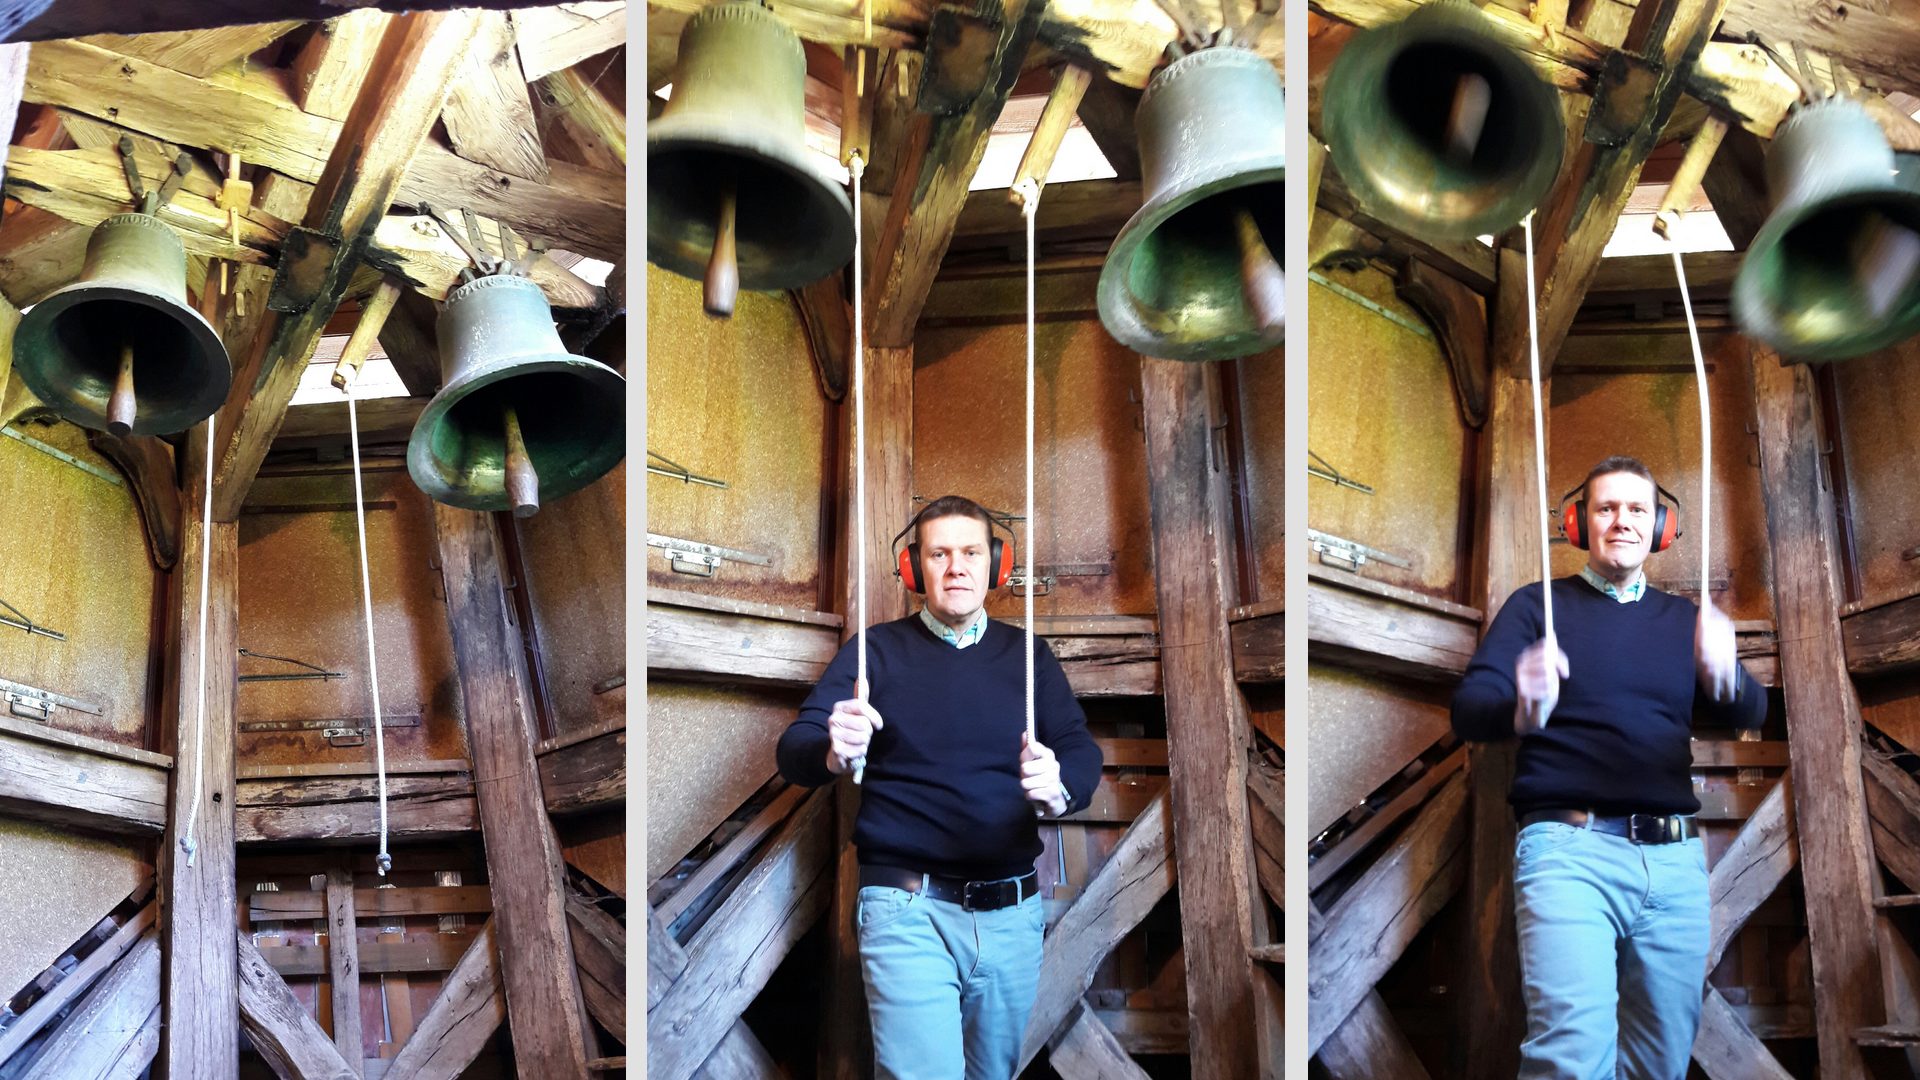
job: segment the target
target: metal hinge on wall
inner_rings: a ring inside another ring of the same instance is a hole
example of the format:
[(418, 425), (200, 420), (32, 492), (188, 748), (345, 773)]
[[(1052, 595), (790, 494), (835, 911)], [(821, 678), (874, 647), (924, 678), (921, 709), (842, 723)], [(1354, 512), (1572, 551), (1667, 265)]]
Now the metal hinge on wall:
[(647, 533), (647, 543), (649, 547), (660, 549), (674, 572), (703, 577), (713, 577), (725, 562), (731, 561), (760, 566), (771, 566), (771, 558), (735, 549), (665, 536), (660, 534)]
[(0, 678), (0, 701), (5, 703), (7, 715), (40, 723), (50, 722), (54, 708), (65, 708), (97, 716), (104, 716), (104, 707), (39, 688)]
[(1312, 550), (1324, 564), (1355, 572), (1370, 560), (1401, 568), (1411, 568), (1410, 561), (1352, 540), (1309, 529), (1308, 534)]

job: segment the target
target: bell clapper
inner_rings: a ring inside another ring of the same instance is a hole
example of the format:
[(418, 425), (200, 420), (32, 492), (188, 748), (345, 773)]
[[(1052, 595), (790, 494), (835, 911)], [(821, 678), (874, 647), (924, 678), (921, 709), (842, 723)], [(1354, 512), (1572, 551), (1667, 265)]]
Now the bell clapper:
[(527, 453), (516, 410), (511, 405), (504, 409), (505, 443), (505, 487), (513, 514), (520, 518), (530, 517), (539, 511), (539, 477)]
[(1480, 142), (1490, 108), (1492, 95), (1490, 84), (1484, 76), (1470, 72), (1462, 74), (1456, 85), (1447, 123), (1446, 144), (1448, 155), (1461, 162), (1471, 161)]
[(1284, 325), (1284, 274), (1264, 240), (1249, 209), (1241, 205), (1232, 212), (1241, 256), (1240, 263), (1243, 286), (1249, 309), (1263, 331)]
[(1883, 319), (1893, 310), (1900, 297), (1908, 291), (1920, 266), (1920, 234), (1877, 211), (1870, 211), (1853, 236), (1852, 251), (1857, 280), (1874, 319)]
[(134, 350), (132, 344), (126, 344), (122, 346), (118, 372), (108, 406), (108, 431), (115, 436), (126, 437), (131, 431), (136, 418), (137, 406), (134, 381)]
[(704, 306), (707, 313), (717, 317), (730, 317), (734, 310), (739, 284), (736, 245), (737, 191), (734, 179), (729, 178), (724, 183), (721, 193), (713, 247), (704, 282)]

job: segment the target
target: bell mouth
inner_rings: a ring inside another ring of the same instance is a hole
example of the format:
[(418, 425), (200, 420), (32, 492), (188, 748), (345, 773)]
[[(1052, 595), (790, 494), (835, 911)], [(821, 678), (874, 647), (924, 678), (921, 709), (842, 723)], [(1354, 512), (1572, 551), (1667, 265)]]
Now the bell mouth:
[(23, 381), (60, 416), (86, 427), (105, 431), (107, 411), (125, 346), (132, 345), (135, 398), (138, 404), (132, 435), (176, 435), (204, 419), (223, 403), (231, 386), (231, 368), (222, 343), (196, 311), (158, 299), (143, 291), (111, 286), (91, 286), (47, 299), (26, 314), (17, 346)]
[(506, 409), (514, 409), (528, 457), (540, 479), (540, 499), (547, 502), (581, 489), (609, 471), (624, 457), (626, 404), (625, 380), (611, 369), (594, 361), (564, 356), (515, 361), (511, 367), (482, 374), (462, 385), (458, 380), (441, 391), (422, 416), (408, 445), (409, 470), (418, 485), (436, 501), (474, 510), (511, 510), (505, 484)]
[(1117, 239), (1110, 265), (1118, 264), (1118, 279), (1103, 289), (1124, 305), (1134, 332), (1114, 335), (1139, 353), (1160, 358), (1186, 360), (1226, 359), (1264, 350), (1284, 341), (1284, 327), (1261, 328), (1249, 305), (1241, 271), (1241, 250), (1235, 218), (1242, 209), (1251, 215), (1275, 261), (1283, 260), (1285, 183), (1283, 177), (1214, 191), (1179, 207), (1145, 207), (1125, 231), (1138, 240)]
[(716, 145), (709, 136), (697, 139), (671, 136), (650, 137), (648, 160), (648, 258), (659, 266), (695, 280), (704, 278), (714, 243), (726, 179), (731, 176), (736, 197), (736, 249), (741, 289), (771, 291), (803, 286), (843, 267), (851, 260), (853, 243), (851, 199), (836, 184), (803, 166), (752, 148), (736, 150)]
[(1542, 200), (1559, 170), (1565, 135), (1557, 94), (1515, 53), (1477, 28), (1480, 14), (1433, 10), (1429, 5), (1400, 25), (1367, 32), (1344, 51), (1325, 89), (1327, 138), (1342, 176), (1366, 212), (1413, 235), (1435, 240), (1462, 240), (1509, 229)]
[(1782, 220), (1777, 229), (1763, 229), (1743, 262), (1735, 284), (1735, 311), (1743, 330), (1792, 357), (1814, 360), (1846, 359), (1892, 345), (1920, 330), (1920, 194), (1882, 189), (1822, 200), (1814, 210)]

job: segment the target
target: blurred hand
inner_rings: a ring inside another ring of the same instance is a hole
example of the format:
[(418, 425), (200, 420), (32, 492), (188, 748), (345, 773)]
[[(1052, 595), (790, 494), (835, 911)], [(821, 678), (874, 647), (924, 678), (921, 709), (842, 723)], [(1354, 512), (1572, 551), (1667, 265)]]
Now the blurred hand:
[(1737, 697), (1740, 681), (1740, 672), (1735, 631), (1731, 620), (1709, 601), (1702, 604), (1696, 625), (1695, 658), (1697, 675), (1701, 688), (1717, 703), (1731, 702)]
[(1020, 772), (1022, 785), (1027, 799), (1035, 805), (1036, 815), (1042, 817), (1058, 817), (1064, 814), (1068, 805), (1067, 794), (1062, 784), (1058, 760), (1049, 748), (1028, 736), (1023, 735)]
[(846, 773), (866, 757), (874, 732), (884, 727), (882, 715), (866, 701), (868, 690), (866, 679), (856, 680), (856, 698), (835, 702), (829, 718), (828, 729), (830, 740), (827, 756), (827, 768), (834, 776)]
[(1532, 734), (1544, 728), (1559, 698), (1561, 680), (1571, 676), (1568, 657), (1551, 638), (1544, 638), (1520, 653), (1515, 665), (1516, 703), (1515, 723), (1516, 733), (1522, 735)]

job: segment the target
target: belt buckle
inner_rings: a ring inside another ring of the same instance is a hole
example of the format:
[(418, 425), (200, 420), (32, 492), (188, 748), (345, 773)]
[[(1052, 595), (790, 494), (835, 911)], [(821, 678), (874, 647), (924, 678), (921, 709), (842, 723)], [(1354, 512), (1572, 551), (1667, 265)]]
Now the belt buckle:
[[(1634, 844), (1667, 843), (1674, 839), (1671, 835), (1674, 820), (1671, 816), (1644, 814), (1631, 814), (1628, 819), (1628, 839)], [(1643, 836), (1641, 825), (1643, 821), (1648, 823), (1648, 836)]]
[(968, 911), (977, 910), (974, 905), (975, 888), (980, 885), (989, 884), (984, 882), (968, 881), (963, 884), (962, 909)]

